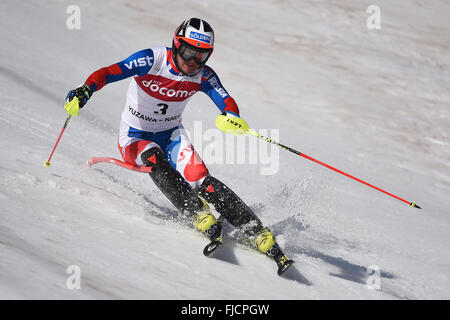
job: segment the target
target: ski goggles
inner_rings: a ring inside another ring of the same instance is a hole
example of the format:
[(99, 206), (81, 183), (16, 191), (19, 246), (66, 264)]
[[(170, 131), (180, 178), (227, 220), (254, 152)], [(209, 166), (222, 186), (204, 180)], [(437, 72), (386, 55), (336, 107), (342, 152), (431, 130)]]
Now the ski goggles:
[(183, 60), (188, 61), (193, 59), (200, 65), (204, 65), (210, 56), (212, 52), (212, 49), (203, 49), (197, 48), (182, 41), (180, 41), (181, 43), (178, 52), (180, 56)]

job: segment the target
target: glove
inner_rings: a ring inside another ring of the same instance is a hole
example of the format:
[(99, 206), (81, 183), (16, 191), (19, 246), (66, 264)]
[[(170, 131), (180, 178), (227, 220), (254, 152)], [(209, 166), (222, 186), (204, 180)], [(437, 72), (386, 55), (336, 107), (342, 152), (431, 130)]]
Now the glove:
[(79, 110), (81, 108), (85, 105), (94, 92), (87, 84), (83, 84), (83, 85), (73, 90), (69, 91), (66, 97), (66, 101), (64, 107), (67, 113), (73, 116), (78, 116)]
[(232, 134), (237, 135), (244, 135), (252, 132), (247, 123), (241, 118), (233, 114), (225, 113), (225, 112), (217, 116), (216, 121), (216, 126), (223, 132)]

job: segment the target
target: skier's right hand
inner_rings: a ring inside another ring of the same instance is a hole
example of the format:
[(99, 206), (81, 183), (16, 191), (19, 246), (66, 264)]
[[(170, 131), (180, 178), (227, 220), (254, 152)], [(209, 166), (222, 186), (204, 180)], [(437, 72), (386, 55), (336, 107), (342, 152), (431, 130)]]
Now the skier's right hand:
[[(92, 95), (93, 91), (87, 84), (83, 84), (83, 85), (76, 88), (77, 89), (70, 90), (66, 97), (66, 101), (64, 107), (67, 113), (74, 116), (78, 116), (79, 109), (83, 107), (87, 102)], [(78, 98), (75, 101), (74, 98)]]

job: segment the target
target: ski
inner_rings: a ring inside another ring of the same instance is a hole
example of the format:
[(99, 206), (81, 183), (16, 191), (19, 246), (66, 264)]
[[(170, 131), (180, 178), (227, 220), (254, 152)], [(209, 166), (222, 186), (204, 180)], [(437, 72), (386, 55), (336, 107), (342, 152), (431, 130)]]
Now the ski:
[(224, 244), (223, 243), (220, 238), (215, 240), (210, 242), (210, 243), (206, 245), (203, 251), (203, 254), (208, 257), (209, 256), (214, 252), (220, 247)]
[(287, 271), (290, 266), (296, 262), (292, 260), (291, 260), (285, 256), (288, 259), (283, 262), (281, 262), (277, 261), (278, 271), (277, 269), (277, 273), (280, 277), (285, 271)]
[(218, 219), (218, 223), (211, 228), (205, 231), (206, 236), (208, 236), (211, 241), (205, 247), (203, 251), (203, 254), (208, 257), (209, 256), (213, 253), (220, 247), (223, 245), (222, 236), (223, 226), (222, 224), (223, 218), (221, 215)]
[(293, 263), (294, 265), (294, 261), (288, 258), (282, 251), (276, 243), (271, 247), (266, 254), (276, 262), (278, 268), (277, 273), (280, 277)]
[[(204, 256), (208, 257), (212, 255), (218, 249), (223, 245), (222, 234), (223, 229), (222, 224), (222, 216), (219, 219), (218, 227), (210, 229), (204, 232), (211, 240), (204, 248), (203, 252)], [(295, 263), (295, 261), (288, 258), (282, 251), (276, 243), (266, 254), (267, 256), (275, 261), (278, 267), (277, 272), (278, 275), (281, 276), (289, 269), (289, 267)], [(252, 248), (257, 250), (254, 246)]]

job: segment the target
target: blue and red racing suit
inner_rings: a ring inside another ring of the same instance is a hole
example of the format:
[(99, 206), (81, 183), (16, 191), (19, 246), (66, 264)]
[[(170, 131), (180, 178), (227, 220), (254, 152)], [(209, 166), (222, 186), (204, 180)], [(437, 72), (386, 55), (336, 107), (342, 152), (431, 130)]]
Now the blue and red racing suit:
[(124, 161), (136, 165), (143, 165), (140, 155), (147, 150), (155, 146), (162, 149), (171, 164), (184, 178), (193, 187), (199, 187), (205, 177), (209, 174), (208, 170), (198, 154), (194, 149), (191, 142), (182, 125), (182, 114), (189, 100), (196, 92), (201, 91), (207, 94), (217, 106), (221, 112), (227, 112), (239, 117), (239, 110), (235, 101), (223, 87), (216, 73), (209, 66), (203, 66), (199, 72), (192, 76), (187, 76), (180, 73), (173, 61), (172, 49), (164, 47), (158, 47), (143, 50), (135, 53), (121, 62), (100, 69), (91, 74), (85, 82), (94, 92), (99, 90), (106, 84), (132, 77), (128, 90), (126, 104), (121, 116), (119, 140), (119, 148)]

